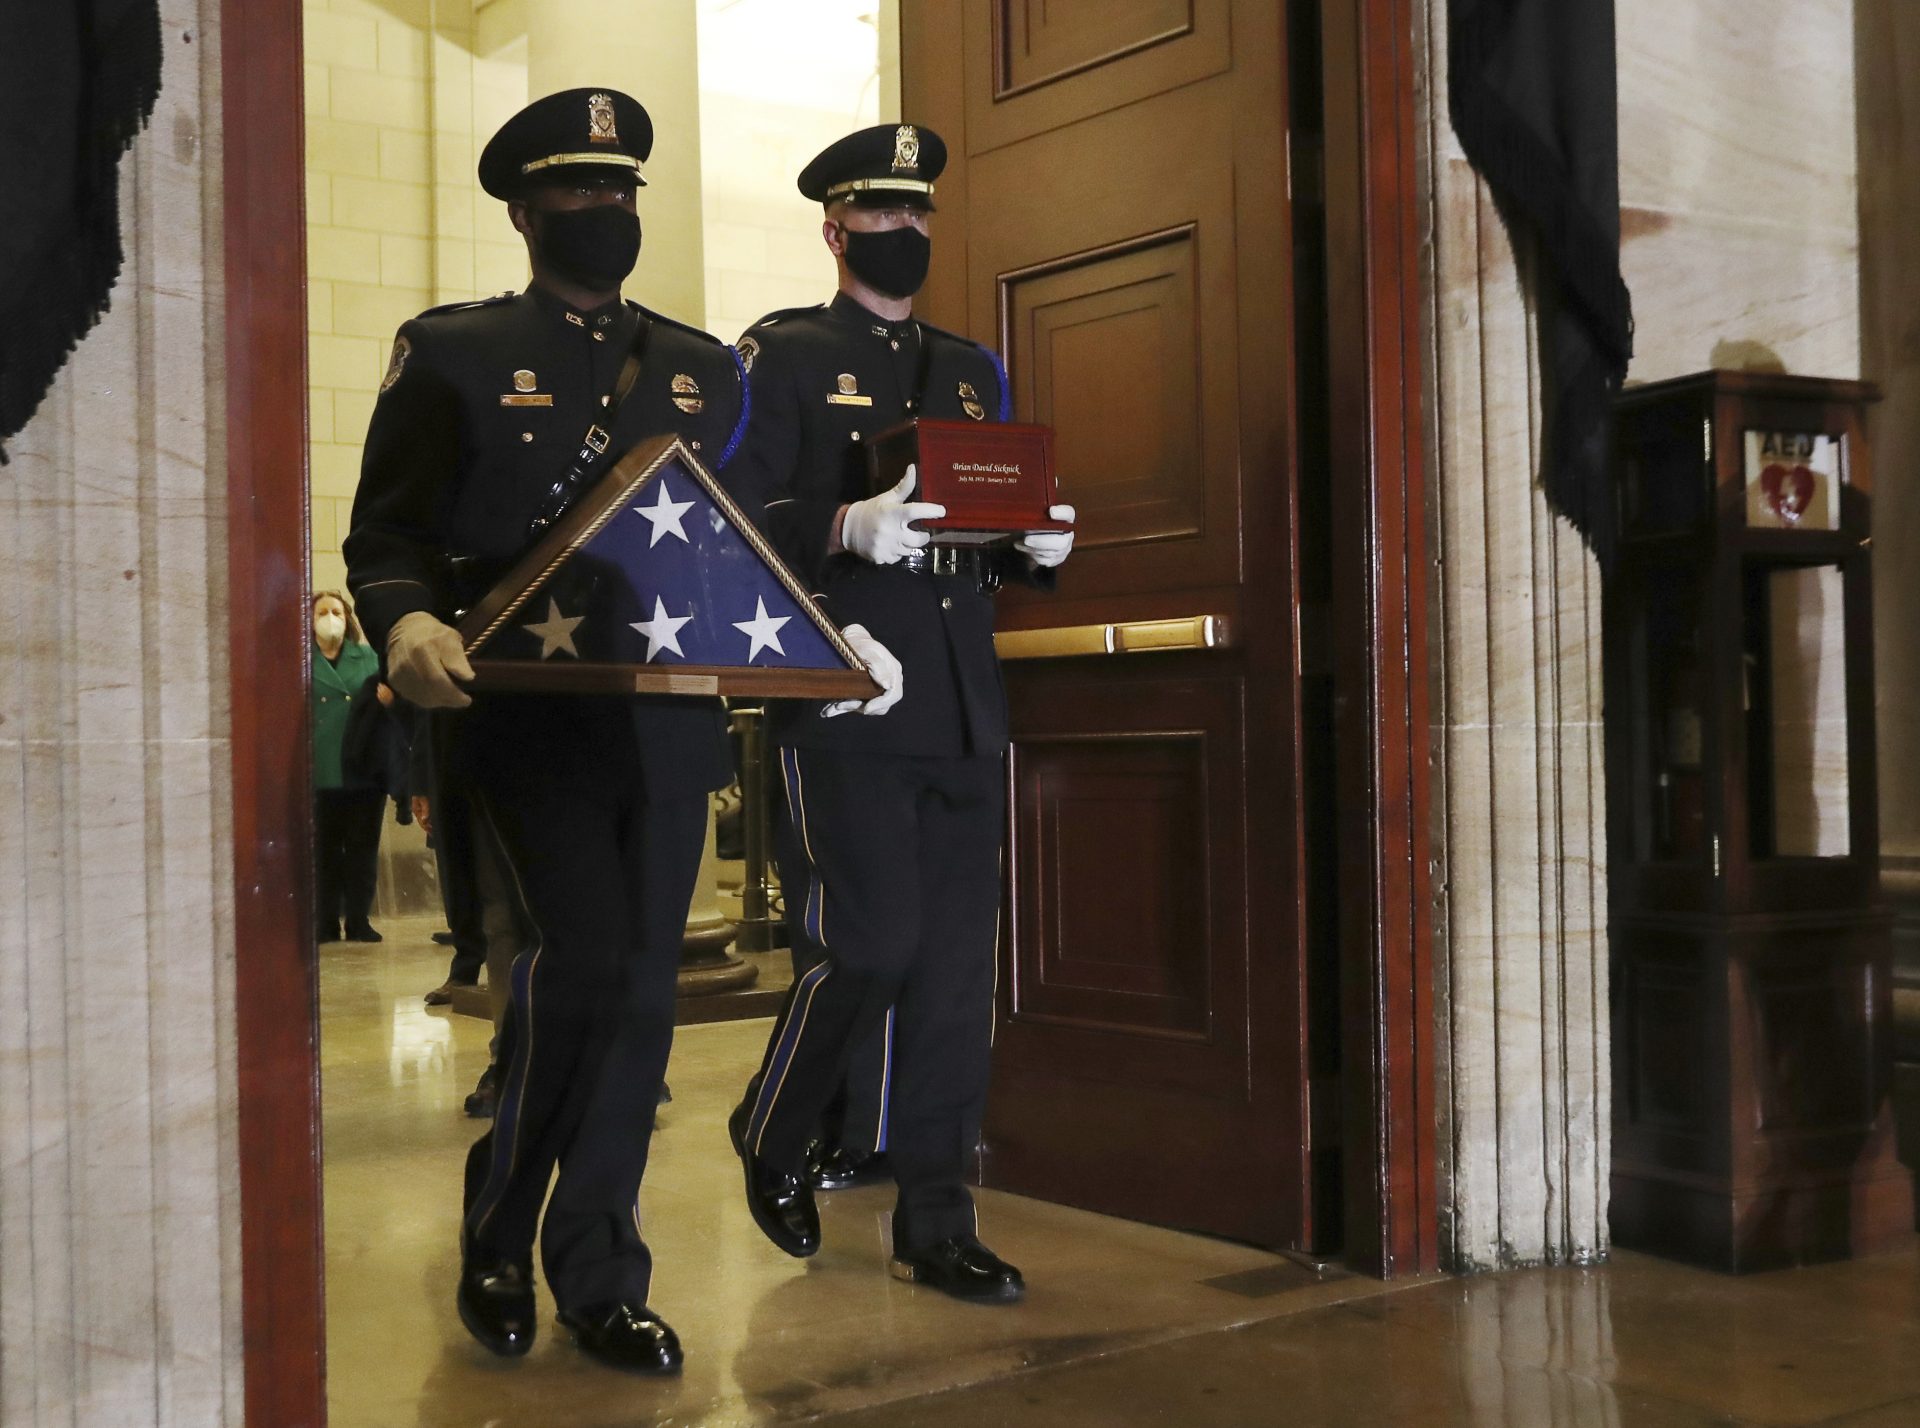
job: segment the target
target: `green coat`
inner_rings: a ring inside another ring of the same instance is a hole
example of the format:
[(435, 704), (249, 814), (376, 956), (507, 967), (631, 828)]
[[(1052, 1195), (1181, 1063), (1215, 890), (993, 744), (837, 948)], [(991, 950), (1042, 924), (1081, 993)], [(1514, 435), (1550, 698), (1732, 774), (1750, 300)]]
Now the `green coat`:
[(312, 680), (313, 782), (315, 789), (335, 789), (346, 786), (342, 765), (342, 748), (352, 699), (359, 696), (366, 679), (378, 671), (378, 659), (371, 646), (349, 640), (342, 645), (336, 662), (329, 662), (315, 643), (312, 656)]

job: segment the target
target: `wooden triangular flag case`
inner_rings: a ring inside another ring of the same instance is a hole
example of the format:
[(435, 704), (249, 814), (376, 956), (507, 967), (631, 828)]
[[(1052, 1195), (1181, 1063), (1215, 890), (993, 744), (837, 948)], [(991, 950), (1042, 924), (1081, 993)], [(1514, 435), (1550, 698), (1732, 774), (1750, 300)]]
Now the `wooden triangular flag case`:
[(462, 617), (458, 626), (480, 689), (866, 699), (879, 691), (857, 656), (733, 500), (679, 439), (669, 436), (643, 442), (623, 457), (479, 603)]

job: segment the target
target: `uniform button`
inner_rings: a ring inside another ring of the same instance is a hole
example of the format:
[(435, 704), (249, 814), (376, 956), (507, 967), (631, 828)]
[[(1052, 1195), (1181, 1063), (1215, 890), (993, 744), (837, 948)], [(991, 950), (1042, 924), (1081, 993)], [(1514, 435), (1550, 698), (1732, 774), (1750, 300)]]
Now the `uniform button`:
[(700, 451), (702, 443), (698, 440), (694, 440), (691, 444), (691, 449), (695, 451)]
[(862, 434), (858, 431), (852, 432), (852, 441), (860, 441), (862, 438)]
[(521, 438), (524, 443), (531, 443), (534, 439), (534, 434), (530, 431), (523, 431)]
[(597, 330), (591, 334), (594, 340), (598, 342), (605, 342), (605, 334)]
[(604, 407), (610, 406), (611, 399), (611, 395), (603, 395), (600, 399), (600, 404)]
[(943, 610), (951, 610), (953, 602), (951, 597), (942, 597), (941, 604)]
[(890, 346), (893, 350), (898, 351), (900, 346), (899, 341), (895, 340), (890, 342)]

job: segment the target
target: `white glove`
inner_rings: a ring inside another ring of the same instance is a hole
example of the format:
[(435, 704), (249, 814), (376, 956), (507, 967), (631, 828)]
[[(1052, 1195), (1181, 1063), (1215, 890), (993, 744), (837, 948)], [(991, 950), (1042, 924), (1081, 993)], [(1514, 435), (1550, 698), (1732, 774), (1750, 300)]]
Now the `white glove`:
[(425, 611), (413, 611), (401, 617), (391, 628), (387, 643), (388, 682), (399, 695), (422, 708), (463, 708), (471, 705), (471, 697), (454, 683), (454, 679), (470, 681), (475, 677), (457, 632)]
[[(1064, 562), (1070, 553), (1074, 539), (1074, 532), (1028, 531), (1015, 541), (1015, 549), (1027, 555), (1037, 566), (1045, 568), (1057, 567)], [(1049, 508), (1049, 517), (1055, 521), (1073, 522), (1076, 518), (1075, 507), (1065, 504), (1057, 504)]]
[(822, 717), (830, 718), (856, 710), (863, 715), (884, 715), (901, 699), (903, 691), (903, 670), (898, 660), (860, 624), (846, 627), (841, 634), (861, 659), (869, 673), (882, 687), (881, 693), (866, 701), (848, 699), (826, 705), (821, 711)]
[(845, 549), (875, 564), (885, 565), (897, 562), (909, 551), (925, 547), (931, 538), (927, 532), (911, 528), (911, 521), (943, 517), (947, 512), (943, 504), (906, 501), (917, 480), (917, 468), (910, 464), (900, 482), (888, 492), (850, 504), (845, 510), (841, 530), (841, 542)]

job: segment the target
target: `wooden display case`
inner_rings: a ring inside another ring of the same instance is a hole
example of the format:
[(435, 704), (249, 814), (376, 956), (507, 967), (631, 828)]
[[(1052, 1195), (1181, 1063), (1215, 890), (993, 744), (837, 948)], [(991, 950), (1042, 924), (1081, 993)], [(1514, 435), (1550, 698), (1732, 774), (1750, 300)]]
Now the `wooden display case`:
[(1871, 461), (1864, 416), (1876, 390), (1859, 382), (1716, 371), (1632, 389), (1619, 398), (1616, 435), (1618, 550), (1606, 579), (1604, 616), (1614, 1091), (1612, 1228), (1616, 1243), (1737, 1271), (1849, 1256), (1896, 1244), (1912, 1231), (1912, 1180), (1894, 1155), (1889, 918), (1880, 898), (1873, 696), (1870, 515)]

